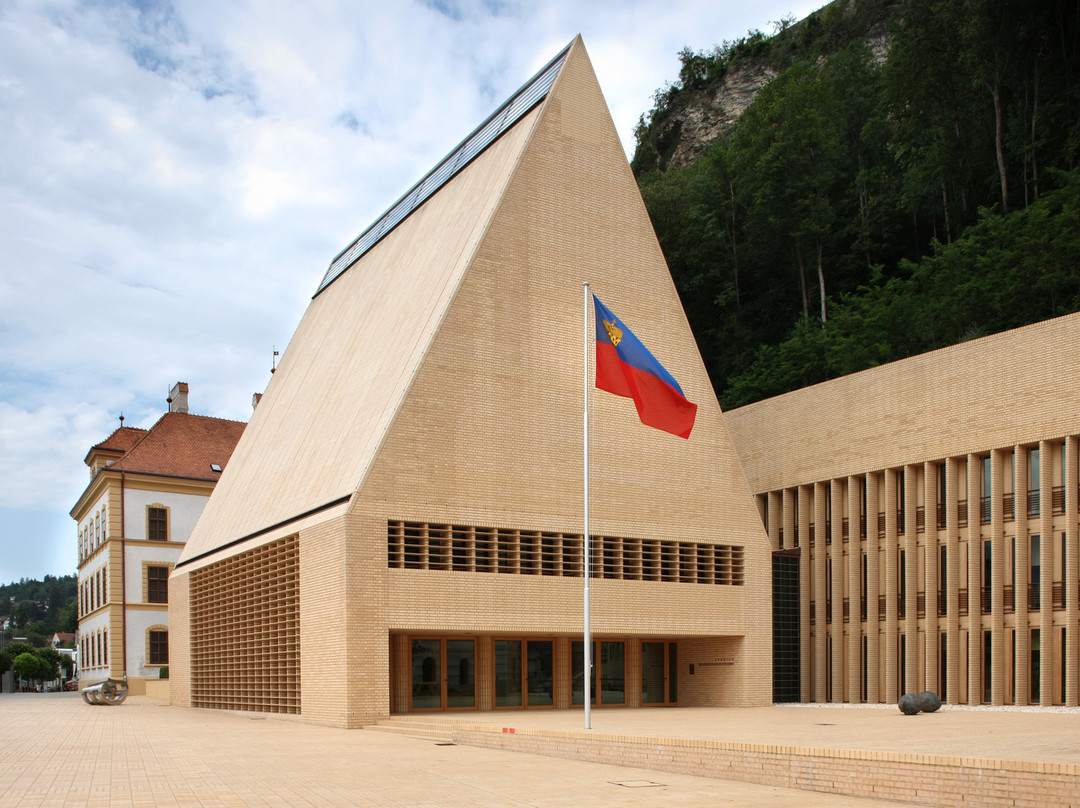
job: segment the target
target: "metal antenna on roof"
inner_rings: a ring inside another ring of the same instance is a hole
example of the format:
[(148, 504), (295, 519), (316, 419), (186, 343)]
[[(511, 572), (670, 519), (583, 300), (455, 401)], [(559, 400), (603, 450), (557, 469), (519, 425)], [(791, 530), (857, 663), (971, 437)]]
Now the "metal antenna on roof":
[(277, 359), (281, 353), (276, 349), (276, 346), (273, 346), (273, 356), (271, 374), (274, 374), (276, 371), (276, 367)]

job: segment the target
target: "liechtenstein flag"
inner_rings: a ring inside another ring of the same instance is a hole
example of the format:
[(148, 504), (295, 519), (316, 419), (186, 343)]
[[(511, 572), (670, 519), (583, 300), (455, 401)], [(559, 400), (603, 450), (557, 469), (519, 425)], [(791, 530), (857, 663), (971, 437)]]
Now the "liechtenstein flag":
[(661, 365), (644, 345), (594, 294), (596, 342), (596, 388), (633, 399), (642, 423), (687, 439), (694, 424), (697, 406), (687, 400), (674, 377)]

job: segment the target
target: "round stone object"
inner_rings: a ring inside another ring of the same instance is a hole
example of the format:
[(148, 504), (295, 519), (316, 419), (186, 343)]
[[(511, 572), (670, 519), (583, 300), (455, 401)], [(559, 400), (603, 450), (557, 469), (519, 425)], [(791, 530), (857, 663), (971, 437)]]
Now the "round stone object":
[(898, 701), (898, 706), (902, 713), (906, 715), (915, 715), (920, 712), (920, 709), (915, 695), (907, 693), (900, 697)]
[(929, 691), (924, 691), (915, 696), (916, 703), (919, 710), (929, 713), (935, 712), (942, 706), (942, 702), (939, 696), (933, 692)]

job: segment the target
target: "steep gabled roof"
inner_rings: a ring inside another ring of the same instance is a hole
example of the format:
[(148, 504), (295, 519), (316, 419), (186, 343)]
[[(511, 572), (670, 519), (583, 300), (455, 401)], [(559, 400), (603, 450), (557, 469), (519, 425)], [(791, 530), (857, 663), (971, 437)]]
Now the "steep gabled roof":
[(170, 412), (165, 414), (118, 460), (108, 467), (113, 470), (163, 476), (212, 481), (217, 481), (246, 426), (241, 422), (184, 413)]
[(767, 552), (762, 526), (669, 272), (583, 44), (577, 38), (560, 63), (547, 94), (460, 171), (354, 260), (345, 258), (311, 301), (221, 481), (217, 484), (176, 565), (211, 564), (217, 555), (340, 518), (376, 514), (361, 530), (370, 530), (385, 516), (563, 530), (579, 526), (582, 469), (583, 281), (588, 280), (619, 315), (632, 319), (636, 335), (653, 348), (700, 409), (689, 442), (641, 425), (624, 399), (596, 394), (591, 402), (591, 464), (604, 471), (593, 479), (594, 519), (612, 534), (729, 543)]

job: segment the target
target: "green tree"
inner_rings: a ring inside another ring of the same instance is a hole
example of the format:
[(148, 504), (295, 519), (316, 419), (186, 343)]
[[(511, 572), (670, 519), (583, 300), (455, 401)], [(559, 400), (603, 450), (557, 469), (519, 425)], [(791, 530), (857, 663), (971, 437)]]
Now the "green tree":
[(78, 609), (76, 597), (70, 597), (64, 605), (58, 610), (56, 631), (63, 633), (75, 633), (78, 626)]
[(951, 244), (936, 243), (934, 254), (917, 263), (901, 262), (902, 277), (883, 279), (879, 274), (873, 282), (834, 302), (833, 314), (825, 328), (809, 329), (801, 323), (778, 345), (762, 346), (750, 367), (731, 378), (722, 398), (724, 407), (736, 407), (824, 380), (980, 336), (1080, 310), (1080, 275), (1075, 268), (1075, 256), (1080, 254), (1080, 175), (1080, 171), (1052, 174), (1062, 186), (1044, 194), (1037, 203), (1004, 216), (983, 208), (979, 221)]
[(47, 665), (36, 653), (24, 652), (15, 657), (12, 662), (12, 667), (15, 673), (19, 678), (35, 682), (39, 682), (49, 677)]
[(13, 661), (16, 657), (23, 653), (33, 653), (34, 647), (28, 643), (22, 642), (10, 642), (0, 653), (0, 674), (4, 673), (11, 669)]
[(36, 648), (34, 652), (40, 661), (41, 665), (41, 673), (40, 680), (46, 681), (58, 678), (61, 666), (64, 662), (65, 658), (56, 649), (49, 646)]
[(896, 126), (892, 146), (901, 171), (904, 210), (919, 221), (915, 235), (924, 251), (932, 237), (949, 243), (970, 219), (979, 200), (975, 164), (984, 164), (985, 142), (976, 135), (993, 127), (985, 104), (979, 104), (972, 90), (972, 79), (966, 71), (961, 31), (965, 24), (963, 3), (938, 0), (905, 0), (892, 35), (888, 60), (883, 71), (886, 102)]
[(786, 244), (797, 274), (803, 317), (810, 317), (810, 288), (806, 267), (809, 262), (816, 270), (820, 321), (827, 321), (826, 297), (825, 243), (835, 219), (831, 195), (836, 184), (841, 153), (835, 100), (817, 71), (799, 63), (778, 76), (763, 89), (745, 113), (731, 143), (733, 165), (746, 200), (747, 224), (756, 238)]

